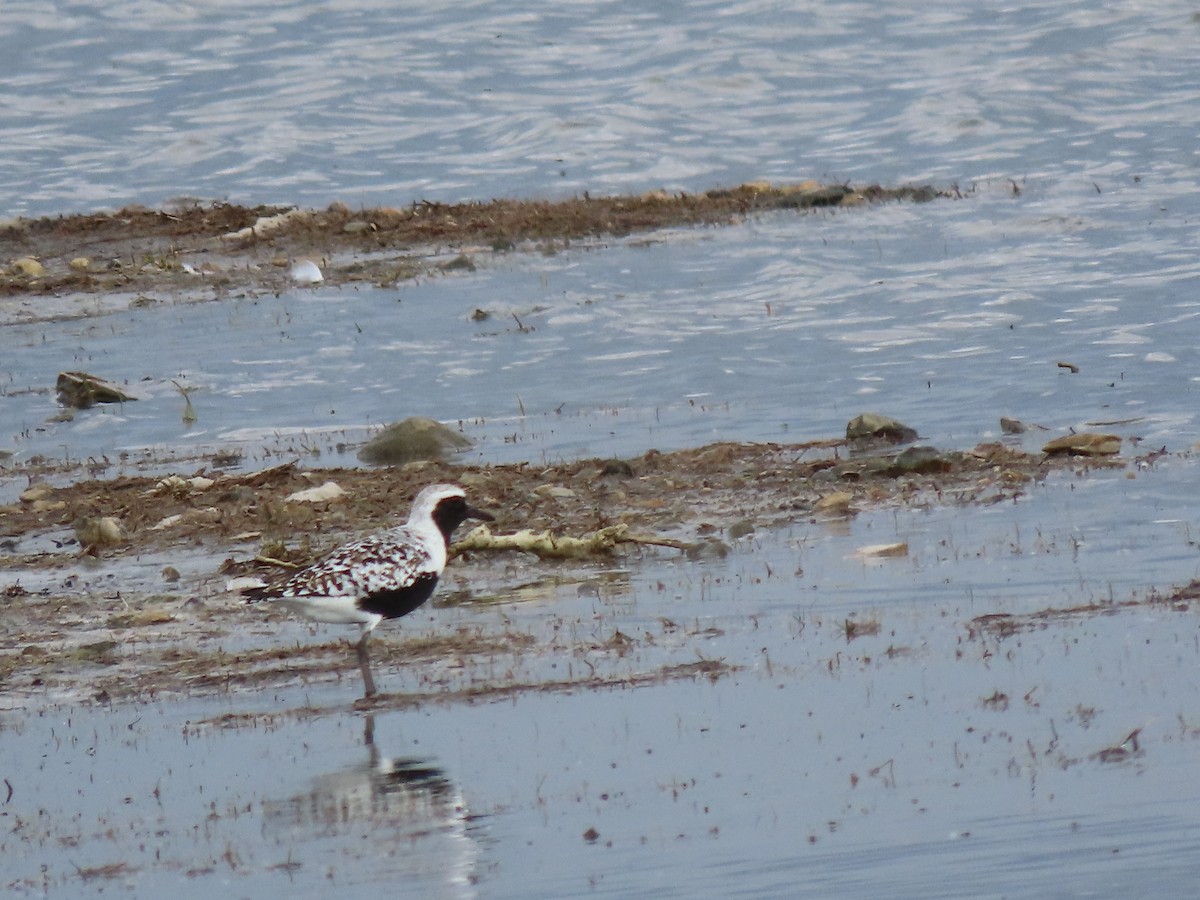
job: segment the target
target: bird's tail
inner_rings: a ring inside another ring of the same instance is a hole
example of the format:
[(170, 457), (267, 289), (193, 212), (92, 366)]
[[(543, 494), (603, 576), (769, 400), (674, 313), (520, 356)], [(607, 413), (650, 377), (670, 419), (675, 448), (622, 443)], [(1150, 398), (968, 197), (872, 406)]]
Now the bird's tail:
[(244, 599), (247, 604), (270, 599), (274, 595), (271, 587), (260, 579), (251, 577), (238, 577), (226, 582), (226, 591), (239, 593)]

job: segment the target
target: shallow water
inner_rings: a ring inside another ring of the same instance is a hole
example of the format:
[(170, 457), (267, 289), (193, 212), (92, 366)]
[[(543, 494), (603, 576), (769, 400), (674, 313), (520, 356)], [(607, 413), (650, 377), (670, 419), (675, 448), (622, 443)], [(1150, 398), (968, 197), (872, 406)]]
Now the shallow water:
[(938, 7), (850, 2), (797, 5), (699, 0), (648, 10), (638, 3), (494, 4), (483, 0), (454, 6), (355, 0), (334, 3), (212, 2), (184, 9), (132, 0), (24, 1), (0, 11), (0, 42), (10, 63), (0, 81), (6, 109), (0, 177), (11, 213), (51, 213), (138, 201), (153, 205), (180, 194), (258, 202), (405, 204), (414, 199), (450, 200), (667, 188), (694, 190), (756, 178), (972, 181), (981, 177), (1070, 179), (1080, 187), (1137, 172), (1191, 180), (1197, 153), (1189, 116), (1197, 85), (1193, 60), (1200, 38), (1193, 7), (1181, 2), (1114, 7), (1091, 0), (1028, 3), (1000, 10), (980, 1)]
[[(857, 412), (877, 408), (913, 424), (933, 443), (966, 446), (997, 435), (1002, 414), (1060, 429), (1091, 424), (1180, 450), (1200, 436), (1195, 412), (1196, 358), (1191, 330), (1200, 310), (1191, 294), (1196, 263), (1165, 268), (1143, 247), (1113, 248), (1097, 260), (1093, 244), (1065, 250), (1057, 223), (1029, 230), (1018, 261), (993, 242), (1055, 202), (990, 195), (969, 200), (798, 217), (773, 215), (738, 227), (667, 235), (651, 246), (631, 242), (543, 257), (500, 255), (480, 271), (387, 290), (322, 290), (259, 298), (134, 310), (93, 319), (7, 326), (5, 422), (14, 448), (30, 454), (97, 458), (154, 448), (158, 455), (237, 444), (255, 461), (262, 452), (322, 453), (322, 461), (353, 462), (337, 445), (362, 441), (371, 428), (414, 414), (458, 423), (480, 446), (468, 459), (493, 462), (633, 454), (723, 439), (799, 441), (836, 435)], [(80, 368), (127, 384), (139, 402), (81, 412), (71, 423), (53, 424), (55, 372)], [(199, 422), (190, 428), (182, 423), (183, 401), (171, 380), (190, 388)], [(1134, 215), (1163, 200), (1139, 195), (1124, 213)], [(1182, 233), (1158, 249), (1170, 257)]]
[[(64, 895), (92, 884), (145, 896), (185, 882), (195, 896), (253, 893), (370, 896), (383, 885), (408, 896), (846, 895), (854, 897), (1110, 895), (1112, 889), (1185, 893), (1198, 872), (1189, 848), (1199, 825), (1190, 773), (1200, 759), (1200, 725), (1194, 712), (1199, 650), (1191, 615), (1160, 606), (1061, 621), (1004, 639), (972, 636), (965, 620), (982, 611), (1036, 609), (1061, 597), (1080, 601), (1135, 579), (1099, 562), (1115, 555), (1077, 526), (1083, 548), (1077, 554), (1047, 549), (1060, 535), (1044, 533), (1039, 546), (1012, 547), (1013, 528), (1032, 513), (1008, 506), (968, 520), (950, 510), (870, 514), (839, 530), (811, 523), (758, 532), (726, 559), (687, 563), (660, 556), (639, 561), (606, 598), (570, 589), (533, 604), (496, 598), (437, 611), (437, 628), (510, 621), (516, 629), (570, 628), (597, 635), (591, 663), (637, 673), (670, 656), (673, 627), (706, 631), (702, 654), (738, 667), (731, 675), (633, 688), (522, 694), (506, 700), (378, 712), (370, 724), (346, 706), (356, 686), (345, 682), (114, 707), (68, 705), (4, 716), (0, 764), (14, 791), (1, 810), (4, 884), (28, 894)], [(909, 539), (910, 557), (865, 563), (846, 559), (864, 541)], [(847, 641), (840, 630), (845, 617), (879, 621), (879, 633)], [(1138, 751), (1114, 762), (1097, 757), (1140, 727)], [(1061, 484), (1028, 501), (1071, 517)], [(617, 661), (602, 643), (616, 629), (633, 639), (630, 652)], [(402, 669), (376, 672), (386, 690), (406, 689)], [(531, 671), (539, 667), (588, 664), (528, 653)], [(1195, 571), (1181, 552), (1162, 572)], [(1085, 491), (1073, 512), (1095, 514)]]
[[(994, 433), (1001, 413), (1063, 426), (1144, 417), (1126, 431), (1157, 441), (1194, 438), (1196, 279), (1197, 153), (1189, 123), (1198, 84), (1187, 50), (1200, 42), (1200, 27), (1183, 4), (1116, 10), (1094, 2), (1036, 5), (1000, 12), (980, 3), (927, 11), (845, 3), (809, 8), (695, 3), (655, 14), (624, 4), (531, 8), (474, 4), (468, 25), (456, 11), (417, 7), (386, 15), (378, 4), (213, 4), (186, 13), (140, 3), (74, 3), (62, 11), (34, 2), (0, 10), (0, 39), (25, 63), (0, 77), (16, 107), (0, 172), (18, 213), (162, 199), (177, 192), (259, 201), (379, 203), (728, 185), (756, 177), (951, 182), (976, 190), (967, 201), (759, 218), (739, 227), (672, 233), (547, 256), (478, 254), (479, 271), (385, 291), (319, 292), (185, 309), (167, 305), (89, 321), (4, 328), (0, 449), (74, 457), (227, 442), (328, 452), (366, 427), (417, 413), (466, 423), (488, 461), (629, 453), (708, 440), (826, 437), (870, 405), (911, 421), (931, 440), (966, 443)], [(142, 403), (88, 413), (69, 426), (52, 426), (54, 373), (71, 366), (129, 382)], [(547, 182), (547, 143), (574, 150), (569, 177)], [(200, 424), (185, 433), (173, 378), (194, 389)], [(1073, 378), (1053, 365), (1062, 359), (1082, 367)]]
[[(310, 205), (711, 188), (756, 178), (958, 182), (965, 200), (758, 218), (742, 224), (574, 246), (553, 256), (477, 253), (478, 269), (386, 290), (298, 290), (285, 296), (144, 308), (90, 319), (0, 329), (0, 447), (29, 455), (141, 459), (235, 445), (254, 466), (298, 453), (315, 464), (352, 462), (337, 446), (408, 414), (463, 422), (479, 462), (626, 455), (717, 440), (800, 440), (837, 435), (851, 416), (871, 407), (909, 421), (937, 446), (966, 447), (997, 436), (1000, 414), (1047, 425), (1026, 443), (1088, 423), (1175, 452), (1152, 467), (1052, 481), (1013, 505), (869, 513), (840, 532), (808, 523), (752, 534), (724, 562), (637, 558), (601, 593), (570, 587), (526, 601), (515, 591), (436, 611), (431, 625), (511, 619), (538, 635), (562, 618), (605, 638), (616, 628), (641, 640), (627, 670), (675, 661), (660, 618), (716, 630), (708, 653), (741, 668), (724, 679), (379, 713), (374, 724), (379, 753), (410, 760), (399, 774), (370, 776), (363, 717), (347, 711), (347, 683), (109, 708), (53, 704), (0, 717), (0, 771), (14, 792), (0, 807), (0, 884), (65, 897), (96, 886), (154, 896), (184, 883), (194, 893), (376, 894), (381, 883), (430, 896), (628, 895), (1005, 896), (1186, 895), (1196, 882), (1197, 634), (1191, 614), (1154, 606), (1061, 622), (1003, 640), (970, 638), (969, 618), (1139, 597), (1198, 575), (1192, 523), (1197, 425), (1196, 68), (1200, 27), (1187, 4), (1039, 3), (1003, 10), (975, 2), (919, 9), (846, 2), (806, 7), (691, 2), (656, 14), (633, 4), (457, 5), (211, 3), (194, 10), (137, 2), (27, 2), (0, 8), (2, 122), (0, 172), (8, 214), (42, 214), (191, 195)], [(52, 424), (54, 374), (69, 367), (128, 382), (138, 401)], [(907, 540), (910, 556), (864, 563), (857, 546)], [(881, 633), (847, 643), (839, 628), (849, 616), (880, 619)], [(1095, 757), (1140, 727), (1140, 753), (1115, 764)], [(199, 422), (187, 430), (173, 379), (192, 389)], [(196, 724), (230, 712), (258, 714), (240, 728)]]

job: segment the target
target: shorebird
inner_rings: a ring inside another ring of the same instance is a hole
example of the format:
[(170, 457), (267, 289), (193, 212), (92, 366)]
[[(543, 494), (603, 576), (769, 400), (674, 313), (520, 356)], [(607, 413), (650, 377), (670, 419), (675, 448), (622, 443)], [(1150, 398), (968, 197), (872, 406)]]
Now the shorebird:
[(399, 618), (419, 608), (432, 594), (446, 563), (449, 541), (454, 530), (468, 518), (491, 521), (493, 516), (470, 505), (461, 486), (436, 484), (425, 487), (415, 498), (407, 523), (340, 546), (322, 559), (275, 585), (248, 587), (241, 591), (247, 602), (270, 600), (319, 622), (360, 625), (361, 636), (355, 647), (368, 699), (377, 693), (369, 663), (368, 642), (371, 632), (384, 619)]

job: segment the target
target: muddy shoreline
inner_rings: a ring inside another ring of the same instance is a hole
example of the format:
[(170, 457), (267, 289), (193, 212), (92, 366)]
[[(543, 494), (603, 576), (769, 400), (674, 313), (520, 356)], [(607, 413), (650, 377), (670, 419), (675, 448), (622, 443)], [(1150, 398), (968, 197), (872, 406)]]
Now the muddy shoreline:
[(0, 321), (24, 321), (95, 314), (106, 310), (153, 304), (164, 298), (197, 300), (294, 288), (293, 263), (308, 259), (320, 269), (323, 285), (369, 284), (386, 287), (411, 279), (470, 269), (492, 255), (521, 250), (553, 253), (575, 242), (618, 238), (670, 228), (732, 225), (766, 213), (828, 211), (889, 202), (921, 202), (964, 196), (955, 188), (857, 186), (806, 181), (796, 184), (751, 183), (694, 194), (669, 194), (659, 191), (638, 195), (574, 198), (562, 201), (504, 200), (450, 204), (415, 201), (402, 208), (352, 209), (338, 202), (323, 210), (181, 201), (163, 211), (130, 206), (113, 212), (0, 222)]
[[(461, 466), (430, 461), (389, 469), (307, 469), (292, 463), (250, 473), (204, 468), (183, 478), (121, 477), (36, 488), (0, 512), (5, 553), (0, 562), (7, 628), (0, 650), (0, 680), (11, 707), (59, 701), (94, 702), (203, 695), (233, 690), (355, 679), (357, 672), (340, 630), (309, 628), (273, 611), (248, 608), (225, 588), (228, 578), (249, 573), (270, 578), (309, 561), (347, 538), (400, 521), (418, 487), (434, 481), (457, 481), (497, 517), (497, 535), (530, 529), (577, 537), (616, 525), (663, 543), (631, 542), (589, 558), (556, 559), (518, 552), (472, 552), (454, 561), (436, 601), (399, 629), (382, 629), (374, 646), (379, 674), (401, 665), (407, 682), (378, 700), (385, 706), (468, 701), (540, 690), (580, 690), (694, 677), (719, 678), (736, 669), (737, 662), (702, 657), (703, 629), (670, 623), (670, 654), (629, 638), (618, 619), (597, 623), (590, 633), (562, 641), (549, 614), (550, 637), (522, 625), (455, 624), (439, 616), (439, 607), (502, 603), (515, 592), (602, 581), (605, 567), (633, 565), (643, 553), (700, 559), (719, 557), (754, 533), (804, 521), (835, 522), (868, 510), (953, 505), (965, 508), (1015, 501), (1048, 478), (1083, 479), (1130, 464), (1122, 458), (1085, 459), (1031, 453), (1000, 443), (921, 455), (918, 470), (897, 469), (900, 448), (834, 439), (803, 444), (718, 444), (669, 454), (652, 451), (628, 460), (589, 459), (560, 465)], [(1033, 624), (983, 616), (963, 626), (965, 634), (1003, 637)], [(121, 538), (89, 547), (81, 524), (106, 517), (119, 522)], [(315, 504), (286, 499), (297, 492), (332, 481), (346, 492), (335, 500)], [(570, 679), (541, 667), (551, 657), (576, 661)], [(113, 574), (150, 565), (155, 572), (129, 584)], [(279, 626), (317, 641), (280, 638)], [(844, 628), (847, 642), (868, 631)], [(347, 684), (347, 703), (359, 695)], [(1051, 610), (1036, 623), (1053, 622)]]
[[(472, 550), (455, 561), (433, 605), (375, 641), (379, 673), (404, 671), (399, 685), (384, 675), (383, 706), (495, 699), (531, 691), (589, 690), (687, 678), (723, 678), (739, 663), (703, 655), (708, 633), (697, 623), (663, 622), (660, 634), (628, 635), (618, 616), (562, 630), (552, 610), (540, 621), (446, 622), (438, 609), (475, 605), (499, 608), (520, 593), (551, 597), (564, 586), (591, 590), (647, 554), (686, 559), (719, 558), (756, 533), (805, 521), (835, 523), (878, 508), (975, 507), (1015, 501), (1048, 478), (1082, 479), (1156, 458), (1051, 456), (996, 442), (965, 450), (924, 449), (917, 453), (833, 438), (801, 444), (720, 443), (674, 452), (649, 451), (634, 458), (481, 466), (428, 461), (395, 468), (306, 468), (298, 459), (250, 472), (238, 455), (224, 452), (171, 463), (174, 475), (129, 475), (110, 460), (24, 460), (4, 475), (27, 482), (19, 501), (0, 508), (0, 593), (8, 624), (0, 642), (0, 688), (10, 709), (59, 702), (111, 703), (123, 700), (214, 695), (236, 690), (329, 683), (357, 676), (340, 631), (305, 626), (276, 611), (250, 610), (225, 585), (232, 576), (279, 576), (349, 538), (400, 521), (419, 487), (435, 481), (457, 481), (497, 516), (494, 533), (545, 532), (551, 540), (620, 535), (572, 558), (547, 558), (533, 552)], [(551, 252), (570, 244), (672, 228), (739, 224), (749, 216), (962, 197), (956, 189), (749, 184), (705, 193), (456, 204), (414, 203), (403, 209), (352, 210), (338, 203), (323, 211), (190, 203), (159, 211), (143, 210), (0, 223), (0, 258), (12, 261), (0, 280), (0, 319), (10, 322), (98, 314), (110, 309), (296, 289), (290, 266), (305, 257), (319, 264), (326, 285), (389, 284), (408, 278), (470, 270), (489, 255), (517, 250)], [(1059, 620), (1055, 610), (1032, 620), (985, 613), (962, 626), (970, 639), (998, 639)], [(342, 493), (331, 501), (303, 502), (294, 495), (333, 482)], [(836, 622), (846, 642), (871, 633), (870, 623)], [(1191, 605), (1186, 587), (1173, 597), (1122, 601)], [(1105, 609), (1062, 610), (1062, 618), (1105, 613)], [(904, 554), (901, 546), (872, 552)]]

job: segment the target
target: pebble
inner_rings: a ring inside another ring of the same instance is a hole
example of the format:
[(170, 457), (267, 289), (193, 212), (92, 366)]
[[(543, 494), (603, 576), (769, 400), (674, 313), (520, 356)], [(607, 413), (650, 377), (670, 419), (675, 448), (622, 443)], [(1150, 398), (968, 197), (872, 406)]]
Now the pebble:
[(29, 278), (38, 278), (46, 275), (46, 270), (40, 261), (32, 257), (22, 257), (13, 261), (10, 267), (10, 273), (23, 275)]
[(346, 491), (333, 481), (328, 481), (317, 487), (310, 488), (292, 493), (285, 498), (285, 502), (297, 502), (310, 503), (325, 502), (337, 499), (345, 495)]
[(299, 259), (291, 266), (290, 276), (296, 284), (316, 284), (324, 281), (324, 277), (318, 264), (310, 259)]

